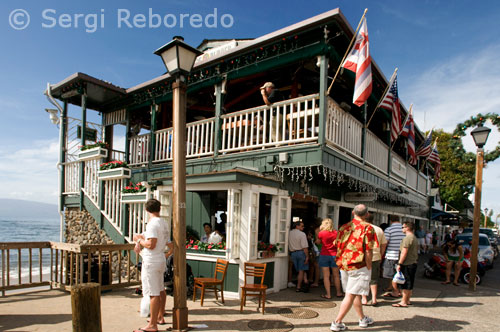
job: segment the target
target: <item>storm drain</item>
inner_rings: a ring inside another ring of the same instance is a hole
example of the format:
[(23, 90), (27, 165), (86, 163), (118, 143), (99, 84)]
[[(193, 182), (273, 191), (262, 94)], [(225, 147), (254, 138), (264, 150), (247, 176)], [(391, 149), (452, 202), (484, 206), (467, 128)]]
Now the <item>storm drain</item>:
[(288, 322), (279, 320), (253, 320), (248, 323), (248, 327), (253, 330), (255, 331), (274, 332), (286, 332), (291, 331), (294, 327), (294, 325)]
[(282, 308), (278, 310), (278, 314), (279, 314), (287, 318), (302, 319), (311, 319), (317, 317), (319, 314), (313, 310), (301, 308)]
[(315, 300), (307, 300), (303, 301), (300, 301), (301, 305), (314, 308), (332, 308), (336, 307), (336, 303), (332, 302), (334, 301)]

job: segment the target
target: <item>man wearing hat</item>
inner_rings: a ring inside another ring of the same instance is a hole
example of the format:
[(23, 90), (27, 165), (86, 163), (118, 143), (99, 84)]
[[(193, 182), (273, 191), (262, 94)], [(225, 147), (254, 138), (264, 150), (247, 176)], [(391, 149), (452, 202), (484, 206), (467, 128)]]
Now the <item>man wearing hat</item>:
[[(267, 106), (271, 106), (273, 103), (278, 102), (284, 100), (283, 96), (279, 90), (275, 88), (274, 84), (271, 82), (267, 82), (262, 86), (260, 88), (262, 98), (264, 102)], [(270, 124), (271, 128), (271, 141), (275, 142), (277, 141), (281, 141), (283, 136), (281, 131), (284, 131), (284, 128), (280, 128), (283, 130), (278, 130), (277, 134), (276, 129), (278, 123), (282, 122), (281, 118), (283, 115), (282, 108), (278, 113), (276, 108), (271, 107), (272, 110), (271, 115), (271, 120)]]

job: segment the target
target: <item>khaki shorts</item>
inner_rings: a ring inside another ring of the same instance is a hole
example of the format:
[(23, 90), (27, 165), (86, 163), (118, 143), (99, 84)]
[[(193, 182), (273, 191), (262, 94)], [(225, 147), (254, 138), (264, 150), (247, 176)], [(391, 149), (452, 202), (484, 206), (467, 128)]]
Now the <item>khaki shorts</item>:
[(380, 277), (380, 262), (382, 261), (378, 260), (380, 261), (372, 261), (372, 265), (371, 276), (370, 285), (377, 285)]
[(345, 293), (356, 295), (369, 295), (369, 287), (371, 275), (371, 271), (364, 267), (357, 270), (347, 271), (341, 270), (341, 275), (342, 287)]
[(161, 291), (165, 291), (164, 282), (164, 273), (166, 269), (166, 260), (162, 263), (153, 263), (143, 262), (141, 274), (143, 296), (159, 296)]

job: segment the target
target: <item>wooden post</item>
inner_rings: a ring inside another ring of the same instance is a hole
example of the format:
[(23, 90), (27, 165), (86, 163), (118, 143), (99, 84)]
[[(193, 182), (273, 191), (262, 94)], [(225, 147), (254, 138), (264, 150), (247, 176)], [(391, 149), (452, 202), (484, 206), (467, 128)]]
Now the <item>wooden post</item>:
[(481, 207), (482, 182), (482, 178), (484, 158), (484, 152), (483, 148), (478, 148), (477, 152), (476, 163), (476, 175), (475, 182), (474, 203), (473, 226), (472, 240), (471, 251), (471, 266), (470, 271), (469, 290), (474, 291), (476, 290), (476, 278), (477, 272), (478, 254), (479, 232), (480, 225)]
[(100, 285), (97, 283), (87, 283), (72, 287), (71, 292), (72, 318), (73, 332), (102, 332), (100, 297)]
[(215, 120), (214, 133), (215, 131), (214, 140), (214, 155), (216, 158), (219, 154), (219, 150), (221, 149), (222, 143), (221, 119), (223, 105), (222, 88), (222, 83), (217, 83), (215, 86), (216, 103), (215, 104)]
[(172, 85), (173, 95), (173, 175), (172, 183), (173, 197), (172, 211), (173, 219), (174, 265), (174, 295), (173, 320), (173, 330), (178, 331), (186, 330), (188, 326), (188, 312), (186, 294), (186, 249), (185, 245), (186, 239), (186, 160), (186, 150), (186, 84), (178, 77)]

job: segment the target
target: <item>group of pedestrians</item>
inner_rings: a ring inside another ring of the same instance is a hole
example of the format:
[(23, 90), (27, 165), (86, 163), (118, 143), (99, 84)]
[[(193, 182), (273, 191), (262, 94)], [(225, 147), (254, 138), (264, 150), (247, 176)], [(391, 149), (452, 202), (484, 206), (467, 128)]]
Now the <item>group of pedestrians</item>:
[[(413, 222), (408, 221), (401, 223), (398, 216), (390, 216), (391, 225), (384, 230), (373, 224), (374, 217), (363, 203), (355, 206), (352, 213), (353, 219), (340, 227), (338, 231), (334, 230), (334, 222), (329, 218), (323, 220), (317, 234), (316, 243), (321, 246), (319, 258), (319, 266), (322, 270), (325, 293), (321, 296), (328, 299), (332, 298), (331, 287), (332, 275), (337, 297), (344, 296), (335, 320), (331, 324), (331, 331), (341, 331), (347, 328), (342, 320), (353, 306), (358, 318), (360, 327), (367, 327), (374, 323), (373, 319), (365, 315), (363, 311), (363, 305), (378, 306), (377, 297), (380, 275), (389, 280), (388, 287), (382, 296), (402, 299), (391, 306), (396, 307), (406, 307), (411, 304), (412, 289), (414, 285), (419, 251), (419, 241), (415, 235), (415, 226)], [(292, 263), (298, 272), (297, 291), (303, 289), (309, 267), (309, 247), (306, 236), (303, 232), (304, 224), (300, 221), (294, 224), (294, 228), (290, 233), (289, 241)], [(404, 276), (404, 283), (399, 284), (392, 280), (397, 272)], [(371, 292), (371, 301), (368, 300)]]

